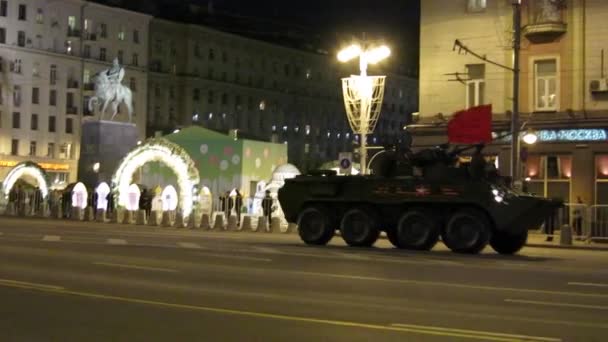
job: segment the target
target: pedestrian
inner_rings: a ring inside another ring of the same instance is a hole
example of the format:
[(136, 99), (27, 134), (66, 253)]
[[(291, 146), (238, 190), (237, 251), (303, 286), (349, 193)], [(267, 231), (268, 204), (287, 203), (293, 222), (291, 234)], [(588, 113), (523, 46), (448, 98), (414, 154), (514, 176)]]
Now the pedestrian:
[(33, 212), (35, 214), (40, 213), (41, 211), (42, 206), (43, 202), (42, 193), (39, 187), (36, 187), (34, 193), (34, 202), (33, 207), (34, 205)]
[(219, 198), (219, 209), (223, 212), (225, 213), (226, 211), (227, 206), (226, 199), (225, 195), (222, 193), (220, 193)]
[(107, 209), (106, 211), (108, 215), (112, 214), (114, 210), (114, 196), (112, 192), (110, 191), (107, 195), (106, 197)]
[(231, 195), (230, 197), (230, 192), (227, 191), (225, 196), (226, 198), (227, 203), (226, 218), (229, 218), (231, 215), (232, 210), (234, 206), (234, 199)]
[(577, 196), (577, 201), (575, 205), (574, 205), (572, 225), (575, 235), (576, 239), (581, 239), (582, 237), (583, 211), (584, 213), (585, 205), (580, 196)]
[(262, 201), (263, 216), (267, 218), (267, 221), (269, 225), (271, 222), (272, 216), (272, 212), (273, 200), (268, 189), (267, 191), (266, 189), (265, 196)]
[(62, 194), (61, 200), (62, 208), (64, 215), (62, 215), (66, 218), (70, 218), (71, 214), (71, 195), (69, 190), (65, 189)]
[(241, 218), (242, 197), (242, 196), (238, 189), (236, 190), (235, 203), (235, 208), (237, 219), (237, 226), (240, 226)]
[(545, 232), (547, 236), (545, 241), (553, 241), (553, 237), (555, 225), (555, 213), (552, 213), (546, 218), (545, 223)]

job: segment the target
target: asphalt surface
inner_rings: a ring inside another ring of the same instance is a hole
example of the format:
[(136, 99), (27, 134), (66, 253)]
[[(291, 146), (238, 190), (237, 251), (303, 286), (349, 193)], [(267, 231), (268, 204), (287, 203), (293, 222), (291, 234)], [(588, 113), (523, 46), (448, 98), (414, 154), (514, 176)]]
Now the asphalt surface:
[(213, 232), (47, 220), (0, 218), (0, 341), (519, 341), (608, 341), (608, 252), (531, 248), (527, 247), (517, 256), (500, 256), (488, 249), (478, 256), (455, 255), (439, 244), (432, 252), (413, 252), (394, 249), (384, 239), (369, 249), (349, 248), (337, 237), (326, 247), (303, 246), (296, 234), (284, 235), (263, 233)]

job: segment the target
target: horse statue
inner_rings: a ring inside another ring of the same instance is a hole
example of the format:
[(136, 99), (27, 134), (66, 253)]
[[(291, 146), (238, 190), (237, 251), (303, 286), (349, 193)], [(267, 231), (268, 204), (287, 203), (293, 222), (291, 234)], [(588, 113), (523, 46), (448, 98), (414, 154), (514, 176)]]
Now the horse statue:
[(114, 59), (113, 66), (109, 69), (103, 70), (95, 75), (93, 78), (95, 82), (95, 95), (91, 97), (88, 103), (88, 108), (92, 111), (97, 107), (100, 111), (100, 120), (104, 117), (109, 105), (112, 112), (111, 121), (118, 113), (120, 104), (124, 103), (127, 108), (129, 120), (131, 122), (133, 113), (132, 94), (131, 90), (126, 86), (121, 83), (124, 76), (124, 68), (120, 66), (117, 59)]

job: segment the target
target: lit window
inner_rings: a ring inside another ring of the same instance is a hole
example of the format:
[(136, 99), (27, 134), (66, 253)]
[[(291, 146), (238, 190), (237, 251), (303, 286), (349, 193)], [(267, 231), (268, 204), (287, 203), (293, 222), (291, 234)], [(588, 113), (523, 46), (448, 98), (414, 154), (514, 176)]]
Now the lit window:
[(557, 110), (557, 67), (555, 58), (548, 60), (542, 60), (536, 61), (534, 65), (535, 87), (535, 110), (542, 111), (553, 110)]
[(261, 100), (263, 101), (260, 101), (259, 106), (259, 110), (264, 111), (266, 108), (266, 104), (265, 100)]
[(486, 0), (467, 0), (467, 11), (470, 12), (481, 12), (485, 10), (487, 5), (487, 4)]
[(467, 69), (468, 79), (466, 82), (466, 107), (468, 108), (484, 104), (485, 82), (485, 64), (476, 64), (474, 65), (467, 65)]
[(310, 125), (306, 125), (305, 127), (305, 131), (306, 135), (309, 135), (310, 133), (311, 128)]
[(43, 10), (42, 8), (38, 8), (37, 10), (36, 19), (36, 23), (41, 24), (43, 24), (44, 21)]
[(122, 27), (121, 25), (120, 30), (118, 33), (118, 40), (123, 41), (125, 40), (125, 29), (123, 25)]

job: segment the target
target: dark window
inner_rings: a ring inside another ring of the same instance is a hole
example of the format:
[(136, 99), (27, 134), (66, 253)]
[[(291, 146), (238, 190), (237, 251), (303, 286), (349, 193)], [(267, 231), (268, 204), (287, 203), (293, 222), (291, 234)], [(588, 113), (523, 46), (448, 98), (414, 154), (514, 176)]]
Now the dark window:
[(23, 47), (25, 46), (26, 40), (25, 32), (23, 31), (18, 31), (18, 41), (17, 39), (18, 46)]
[(30, 144), (30, 149), (29, 154), (30, 156), (34, 156), (36, 155), (37, 145), (36, 141), (31, 141)]
[(11, 155), (18, 155), (19, 145), (19, 140), (17, 139), (12, 139), (11, 144)]
[(36, 131), (38, 130), (38, 114), (32, 114), (31, 119), (31, 130)]
[(123, 56), (124, 54), (122, 50), (118, 50), (117, 55), (118, 62), (121, 64), (123, 64)]
[(21, 86), (15, 85), (13, 91), (13, 104), (15, 107), (19, 107), (21, 104)]
[(56, 118), (55, 116), (51, 116), (49, 117), (48, 126), (48, 131), (51, 133), (55, 133), (56, 131)]
[(132, 77), (130, 79), (130, 89), (132, 92), (136, 92), (137, 90), (137, 83), (136, 78)]
[(99, 60), (104, 61), (106, 60), (106, 48), (100, 48), (99, 56)]
[(91, 46), (89, 45), (84, 45), (83, 57), (86, 58), (90, 58), (91, 54)]
[(2, 0), (1, 2), (0, 0), (0, 16), (5, 17), (7, 16), (7, 2), (6, 0)]
[(193, 91), (193, 100), (195, 101), (199, 101), (200, 97), (200, 90), (198, 88), (194, 88)]
[(27, 10), (26, 5), (22, 4), (20, 4), (18, 8), (18, 20), (20, 20), (25, 21), (26, 19), (27, 14)]
[(137, 44), (139, 44), (139, 32), (138, 30), (134, 30), (133, 33), (133, 42)]
[(135, 52), (132, 56), (132, 65), (134, 66), (138, 66), (138, 54), (136, 53)]
[(13, 112), (12, 119), (12, 128), (15, 129), (19, 129), (20, 127), (20, 113), (18, 112)]
[(66, 106), (67, 108), (71, 108), (74, 107), (74, 93), (72, 93), (68, 92), (66, 98)]
[(53, 89), (51, 89), (49, 95), (49, 105), (52, 106), (56, 106), (57, 100), (57, 91)]
[(5, 44), (6, 42), (6, 29), (4, 28), (0, 28), (0, 42), (1, 44)]
[(213, 90), (209, 90), (208, 95), (208, 102), (209, 104), (213, 104), (214, 102), (214, 92)]
[(55, 85), (57, 80), (57, 66), (55, 65), (51, 65), (50, 68), (50, 83), (51, 85)]
[(39, 95), (40, 93), (39, 88), (35, 87), (33, 88), (32, 89), (32, 104), (39, 104)]
[(209, 60), (214, 60), (214, 51), (211, 47), (209, 50), (209, 54), (208, 56)]
[(66, 134), (72, 134), (73, 132), (73, 119), (71, 118), (67, 118), (66, 121), (66, 126), (65, 128)]
[(221, 99), (222, 106), (223, 105), (227, 105), (228, 101), (228, 95), (225, 93), (223, 93)]

